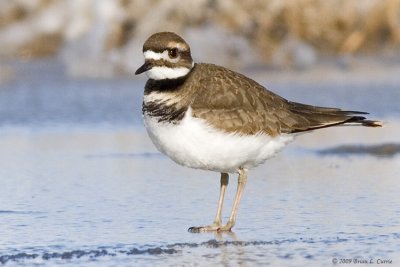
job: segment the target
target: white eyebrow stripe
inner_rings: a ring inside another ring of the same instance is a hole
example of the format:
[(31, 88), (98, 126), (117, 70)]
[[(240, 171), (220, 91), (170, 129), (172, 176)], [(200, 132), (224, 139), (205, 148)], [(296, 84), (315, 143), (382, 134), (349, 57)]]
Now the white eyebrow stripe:
[(160, 60), (162, 59), (168, 61), (172, 63), (176, 63), (180, 60), (180, 56), (179, 56), (175, 58), (171, 59), (168, 54), (168, 51), (166, 50), (161, 53), (153, 52), (155, 51), (148, 50), (143, 53), (146, 60), (150, 60), (148, 59), (155, 60)]
[(186, 48), (185, 47), (183, 44), (179, 43), (175, 46), (180, 50), (178, 51), (182, 51)]
[(162, 59), (170, 61), (168, 60), (170, 60), (168, 56), (168, 51), (163, 51), (162, 53), (158, 53), (150, 50), (143, 52), (145, 59), (159, 60)]

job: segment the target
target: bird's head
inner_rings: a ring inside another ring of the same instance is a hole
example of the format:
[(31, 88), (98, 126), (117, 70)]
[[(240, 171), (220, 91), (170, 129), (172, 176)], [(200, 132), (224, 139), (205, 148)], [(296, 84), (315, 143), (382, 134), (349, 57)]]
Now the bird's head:
[(190, 52), (190, 48), (186, 41), (178, 35), (172, 32), (160, 32), (152, 35), (146, 40), (143, 46), (143, 54), (146, 62), (139, 68), (135, 72), (136, 75), (146, 72), (149, 78), (154, 80), (175, 79), (182, 78), (188, 74), (194, 66), (194, 63)]

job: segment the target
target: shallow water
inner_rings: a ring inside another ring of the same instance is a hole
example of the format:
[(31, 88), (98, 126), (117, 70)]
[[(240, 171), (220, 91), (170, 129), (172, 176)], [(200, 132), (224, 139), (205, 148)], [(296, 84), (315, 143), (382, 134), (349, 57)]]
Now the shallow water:
[[(0, 262), (9, 266), (133, 266), (246, 266), (261, 265), (284, 266), (330, 266), (335, 258), (362, 261), (392, 260), (391, 267), (400, 264), (400, 199), (398, 133), (400, 129), (397, 85), (388, 82), (382, 91), (382, 84), (371, 83), (355, 100), (346, 98), (342, 89), (321, 91), (319, 87), (274, 82), (275, 91), (297, 101), (306, 101), (298, 97), (301, 90), (310, 99), (309, 103), (332, 105), (339, 101), (341, 106), (365, 110), (378, 91), (388, 104), (371, 106), (372, 116), (383, 118), (387, 125), (381, 129), (368, 129), (360, 127), (338, 127), (300, 136), (280, 154), (263, 165), (251, 171), (239, 211), (238, 221), (233, 233), (211, 234), (192, 234), (187, 232), (188, 227), (211, 223), (214, 216), (219, 190), (219, 174), (180, 167), (155, 150), (141, 125), (140, 108), (143, 80), (118, 79), (110, 80), (70, 80), (62, 75), (62, 68), (41, 63), (33, 68), (28, 65), (19, 66), (24, 78), (0, 86)], [(224, 211), (224, 220), (228, 217), (236, 188), (236, 175), (231, 175)], [(387, 145), (394, 145), (394, 150), (381, 156), (370, 152)], [(362, 153), (350, 153), (348, 148), (362, 146)], [(312, 95), (319, 95), (313, 102)]]

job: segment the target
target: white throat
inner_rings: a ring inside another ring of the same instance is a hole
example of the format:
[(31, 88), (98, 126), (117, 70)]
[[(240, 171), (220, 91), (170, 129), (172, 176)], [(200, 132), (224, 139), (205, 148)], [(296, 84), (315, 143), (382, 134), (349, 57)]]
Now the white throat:
[(191, 69), (185, 67), (181, 67), (171, 68), (164, 66), (156, 66), (145, 72), (150, 79), (158, 80), (169, 79), (175, 79), (180, 78), (185, 76), (189, 73)]

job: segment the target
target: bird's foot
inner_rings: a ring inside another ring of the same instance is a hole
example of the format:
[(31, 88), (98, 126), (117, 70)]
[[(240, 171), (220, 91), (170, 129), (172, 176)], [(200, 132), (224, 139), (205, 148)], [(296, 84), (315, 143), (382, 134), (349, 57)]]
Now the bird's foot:
[(212, 225), (196, 227), (190, 227), (188, 230), (189, 232), (194, 233), (211, 232), (218, 231), (218, 229), (221, 227), (219, 226), (221, 225), (213, 224)]
[(228, 223), (224, 225), (218, 224), (214, 224), (206, 226), (194, 227), (190, 227), (188, 230), (189, 232), (194, 233), (213, 232), (231, 231), (231, 229), (233, 226), (233, 224), (229, 222)]
[(219, 232), (224, 232), (229, 231), (229, 233), (234, 225), (234, 224), (229, 221), (227, 221), (229, 222), (221, 226), (216, 230)]

